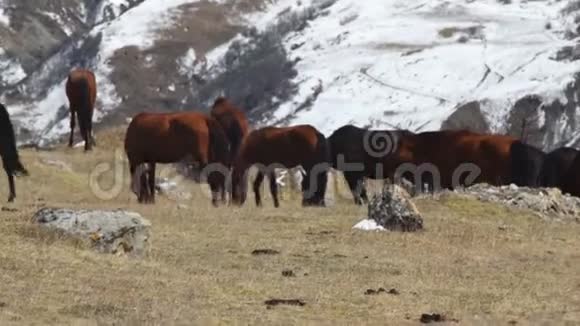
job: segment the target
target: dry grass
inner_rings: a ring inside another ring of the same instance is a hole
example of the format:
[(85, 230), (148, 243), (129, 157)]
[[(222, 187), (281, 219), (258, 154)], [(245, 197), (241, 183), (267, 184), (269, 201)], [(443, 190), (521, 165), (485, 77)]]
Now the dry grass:
[[(178, 207), (176, 201), (161, 196), (156, 206), (138, 206), (126, 187), (119, 197), (106, 202), (95, 198), (88, 186), (88, 171), (99, 162), (112, 161), (112, 150), (120, 144), (121, 131), (99, 137), (99, 149), (86, 156), (80, 149), (70, 150), (62, 148), (55, 152), (22, 151), (22, 157), (33, 175), (18, 181), (19, 196), (16, 204), (7, 206), (18, 212), (0, 212), (0, 324), (205, 324), (396, 324), (415, 323), (422, 312), (441, 312), (468, 324), (487, 321), (491, 324), (505, 324), (512, 320), (522, 324), (544, 321), (559, 324), (566, 320), (580, 323), (580, 241), (578, 224), (545, 222), (527, 213), (468, 200), (449, 198), (439, 201), (423, 199), (416, 204), (425, 214), (426, 231), (414, 234), (359, 232), (350, 228), (365, 215), (365, 209), (353, 206), (346, 198), (328, 209), (301, 208), (296, 200), (283, 200), (281, 209), (274, 209), (268, 197), (264, 208), (256, 209), (251, 202), (241, 209), (225, 208), (213, 209), (197, 186), (187, 186), (196, 196), (185, 203), (189, 208)], [(140, 212), (153, 222), (152, 251), (145, 260), (97, 254), (72, 241), (63, 241), (37, 231), (29, 221), (35, 210), (44, 204), (72, 207), (128, 208)], [(279, 306), (267, 310), (263, 301), (274, 298), (300, 299), (307, 303), (302, 307)], [(40, 162), (45, 157), (66, 161), (74, 172), (66, 172)], [(396, 288), (401, 294), (364, 295), (366, 288)], [(251, 251), (262, 248), (278, 250), (280, 255), (252, 256)], [(0, 198), (6, 198), (6, 184), (1, 181)], [(291, 269), (297, 277), (283, 277), (281, 272)]]

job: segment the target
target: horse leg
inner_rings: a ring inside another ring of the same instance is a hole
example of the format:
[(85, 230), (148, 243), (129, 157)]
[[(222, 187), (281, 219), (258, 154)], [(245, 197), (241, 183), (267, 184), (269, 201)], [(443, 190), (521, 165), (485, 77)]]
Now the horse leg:
[(15, 185), (13, 173), (12, 173), (8, 170), (6, 170), (7, 178), (8, 176), (9, 186), (9, 195), (8, 202), (13, 202), (16, 196), (15, 189)]
[(69, 147), (73, 147), (74, 137), (74, 131), (76, 124), (76, 112), (77, 111), (71, 110), (70, 121), (70, 132), (69, 143)]
[(253, 188), (255, 195), (256, 206), (261, 206), (261, 201), (260, 188), (264, 178), (264, 174), (263, 171), (259, 170), (255, 180), (254, 179)]
[(276, 179), (276, 175), (274, 170), (273, 168), (269, 175), (270, 189), (272, 197), (273, 197), (274, 205), (277, 209), (279, 206), (278, 193), (278, 189)]
[[(358, 175), (358, 174), (346, 172), (343, 172), (345, 178), (353, 196), (355, 204), (358, 205), (362, 205), (362, 193), (361, 189), (364, 189), (364, 184), (362, 181), (363, 178)], [(364, 196), (366, 197), (366, 189), (364, 192)], [(358, 193), (361, 192), (360, 194)]]
[(149, 164), (148, 186), (150, 198), (149, 202), (154, 204), (155, 200), (155, 184), (156, 164), (153, 162)]
[[(147, 203), (149, 196), (149, 192), (147, 182), (148, 184), (147, 176), (147, 172), (145, 171), (139, 171), (139, 176), (138, 174), (139, 182), (139, 203)], [(143, 166), (146, 166), (146, 163), (143, 163)]]

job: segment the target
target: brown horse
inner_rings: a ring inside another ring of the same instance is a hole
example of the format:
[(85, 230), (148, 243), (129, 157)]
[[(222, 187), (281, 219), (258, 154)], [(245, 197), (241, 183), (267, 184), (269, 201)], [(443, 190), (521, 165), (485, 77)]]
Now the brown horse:
[(76, 69), (69, 73), (66, 85), (66, 94), (69, 101), (70, 119), (70, 130), (69, 147), (73, 146), (75, 124), (78, 116), (79, 127), (81, 132), (82, 137), (85, 142), (85, 151), (91, 150), (93, 145), (96, 145), (92, 132), (92, 120), (96, 96), (96, 80), (93, 72), (85, 69)]
[(464, 130), (456, 131), (445, 131), (425, 132), (401, 137), (395, 153), (385, 163), (392, 180), (400, 180), (401, 177), (412, 178), (417, 188), (421, 188), (424, 180), (432, 192), (438, 188), (451, 189), (476, 183), (487, 183), (493, 185), (504, 185), (513, 181), (514, 170), (521, 169), (530, 173), (537, 173), (539, 169), (526, 168), (522, 166), (512, 166), (512, 149), (519, 141), (511, 136), (478, 134)]
[(261, 207), (260, 187), (266, 174), (269, 176), (270, 188), (275, 207), (279, 207), (278, 192), (275, 173), (275, 168), (284, 168), (289, 169), (301, 165), (305, 172), (302, 184), (303, 199), (302, 204), (306, 206), (325, 206), (324, 199), (327, 182), (327, 172), (329, 168), (329, 154), (327, 141), (323, 134), (310, 125), (299, 125), (291, 127), (268, 127), (252, 131), (244, 140), (234, 163), (232, 174), (232, 201), (240, 205), (245, 202), (247, 193), (247, 171), (253, 165), (258, 165), (258, 173), (253, 183), (253, 188), (255, 195), (256, 205)]
[(3, 166), (9, 181), (9, 195), (8, 202), (13, 202), (16, 196), (15, 187), (14, 176), (23, 175), (25, 176), (29, 174), (20, 161), (18, 151), (16, 147), (16, 141), (13, 127), (8, 113), (4, 105), (0, 104), (0, 156), (2, 160)]
[[(204, 114), (196, 112), (182, 112), (178, 113), (141, 113), (134, 117), (127, 130), (125, 141), (125, 149), (129, 162), (132, 181), (139, 186), (134, 191), (138, 198), (139, 202), (153, 203), (155, 191), (155, 163), (175, 163), (184, 160), (191, 160), (198, 164), (199, 169), (205, 171), (212, 194), (212, 205), (217, 206), (219, 191), (225, 198), (225, 180), (231, 163), (229, 159), (229, 143), (222, 128), (216, 120)], [(139, 169), (142, 173), (137, 173)]]
[(223, 128), (227, 136), (230, 143), (230, 147), (231, 159), (233, 160), (237, 154), (244, 138), (246, 137), (250, 129), (248, 121), (243, 111), (235, 106), (224, 97), (220, 97), (215, 100), (211, 110), (211, 116), (218, 121)]

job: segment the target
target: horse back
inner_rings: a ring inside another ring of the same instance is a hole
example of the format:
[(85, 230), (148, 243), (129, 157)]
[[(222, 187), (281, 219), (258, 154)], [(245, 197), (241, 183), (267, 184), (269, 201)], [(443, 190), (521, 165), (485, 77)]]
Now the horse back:
[(88, 103), (90, 110), (93, 110), (96, 99), (96, 81), (94, 73), (92, 71), (85, 69), (75, 69), (69, 73), (65, 87), (66, 91), (66, 94), (72, 109), (80, 107)]
[(462, 130), (458, 131), (447, 130), (426, 132), (402, 137), (396, 152), (395, 158), (396, 164), (411, 163), (416, 165), (429, 164), (437, 169), (441, 179), (442, 187), (448, 188), (452, 186), (454, 175), (464, 170), (469, 171), (473, 169), (481, 171), (475, 182), (487, 182), (491, 184), (506, 182), (510, 179), (510, 148), (515, 139), (509, 136), (493, 135), (484, 135)]
[(270, 164), (279, 163), (289, 168), (306, 163), (318, 161), (327, 161), (326, 143), (326, 139), (322, 136), (324, 143), (321, 143), (321, 133), (315, 128), (309, 125), (299, 125), (290, 127), (267, 127), (250, 132), (242, 146), (241, 153), (242, 157), (245, 161), (253, 163)]

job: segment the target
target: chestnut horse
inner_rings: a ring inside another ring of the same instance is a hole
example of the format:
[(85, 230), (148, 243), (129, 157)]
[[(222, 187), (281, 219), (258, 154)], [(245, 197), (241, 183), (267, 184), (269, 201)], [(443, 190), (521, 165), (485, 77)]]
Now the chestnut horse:
[(78, 116), (79, 127), (81, 132), (82, 137), (85, 143), (85, 151), (91, 150), (93, 145), (96, 145), (92, 131), (92, 121), (94, 108), (96, 97), (96, 80), (93, 72), (85, 69), (76, 69), (69, 73), (66, 85), (66, 94), (69, 101), (70, 119), (70, 129), (69, 147), (73, 147), (75, 124)]
[(353, 196), (355, 204), (359, 205), (368, 202), (368, 198), (365, 185), (365, 178), (378, 179), (383, 179), (387, 176), (384, 170), (384, 161), (389, 159), (389, 155), (394, 152), (401, 137), (405, 135), (412, 135), (412, 132), (405, 130), (372, 130), (360, 128), (353, 125), (346, 125), (334, 131), (328, 139), (331, 155), (331, 160), (333, 168), (342, 172)]
[(480, 183), (487, 183), (495, 186), (508, 184), (514, 182), (516, 173), (523, 174), (517, 177), (525, 182), (533, 182), (537, 177), (539, 170), (536, 161), (529, 162), (520, 158), (514, 159), (516, 150), (519, 145), (517, 139), (510, 136), (479, 134), (463, 130), (456, 131), (450, 130), (426, 132), (401, 137), (396, 150), (385, 163), (392, 179), (398, 182), (406, 173), (412, 175), (416, 186), (420, 187), (425, 180), (432, 192), (440, 188), (448, 189)]
[(212, 204), (217, 207), (218, 195), (220, 191), (223, 200), (225, 196), (225, 182), (229, 167), (231, 166), (228, 141), (222, 128), (216, 120), (204, 114), (196, 112), (181, 112), (177, 113), (141, 113), (133, 118), (127, 130), (125, 140), (125, 149), (129, 162), (132, 180), (139, 186), (134, 191), (138, 198), (139, 202), (153, 203), (155, 199), (155, 175), (156, 163), (174, 163), (190, 159), (197, 163), (200, 170), (207, 170), (207, 180), (212, 193)]
[(13, 202), (16, 196), (15, 187), (14, 176), (23, 175), (28, 175), (28, 173), (20, 161), (18, 152), (16, 146), (16, 140), (12, 124), (8, 113), (4, 105), (0, 104), (0, 157), (2, 158), (3, 166), (7, 176), (9, 184), (9, 195), (8, 202)]
[(230, 150), (232, 163), (238, 152), (243, 140), (247, 135), (250, 129), (248, 121), (243, 111), (235, 106), (224, 97), (218, 97), (213, 104), (211, 111), (211, 116), (218, 121), (223, 128), (227, 136), (230, 143)]
[(232, 202), (241, 205), (245, 202), (247, 193), (247, 171), (253, 165), (258, 165), (258, 173), (253, 183), (256, 205), (261, 207), (260, 187), (267, 173), (270, 183), (270, 189), (275, 207), (279, 207), (278, 192), (275, 172), (275, 168), (283, 168), (290, 169), (301, 165), (305, 172), (302, 183), (303, 199), (301, 203), (305, 206), (325, 206), (324, 198), (326, 190), (329, 165), (329, 155), (327, 141), (323, 134), (310, 125), (300, 125), (291, 127), (268, 127), (252, 131), (245, 139), (234, 162), (232, 174)]

